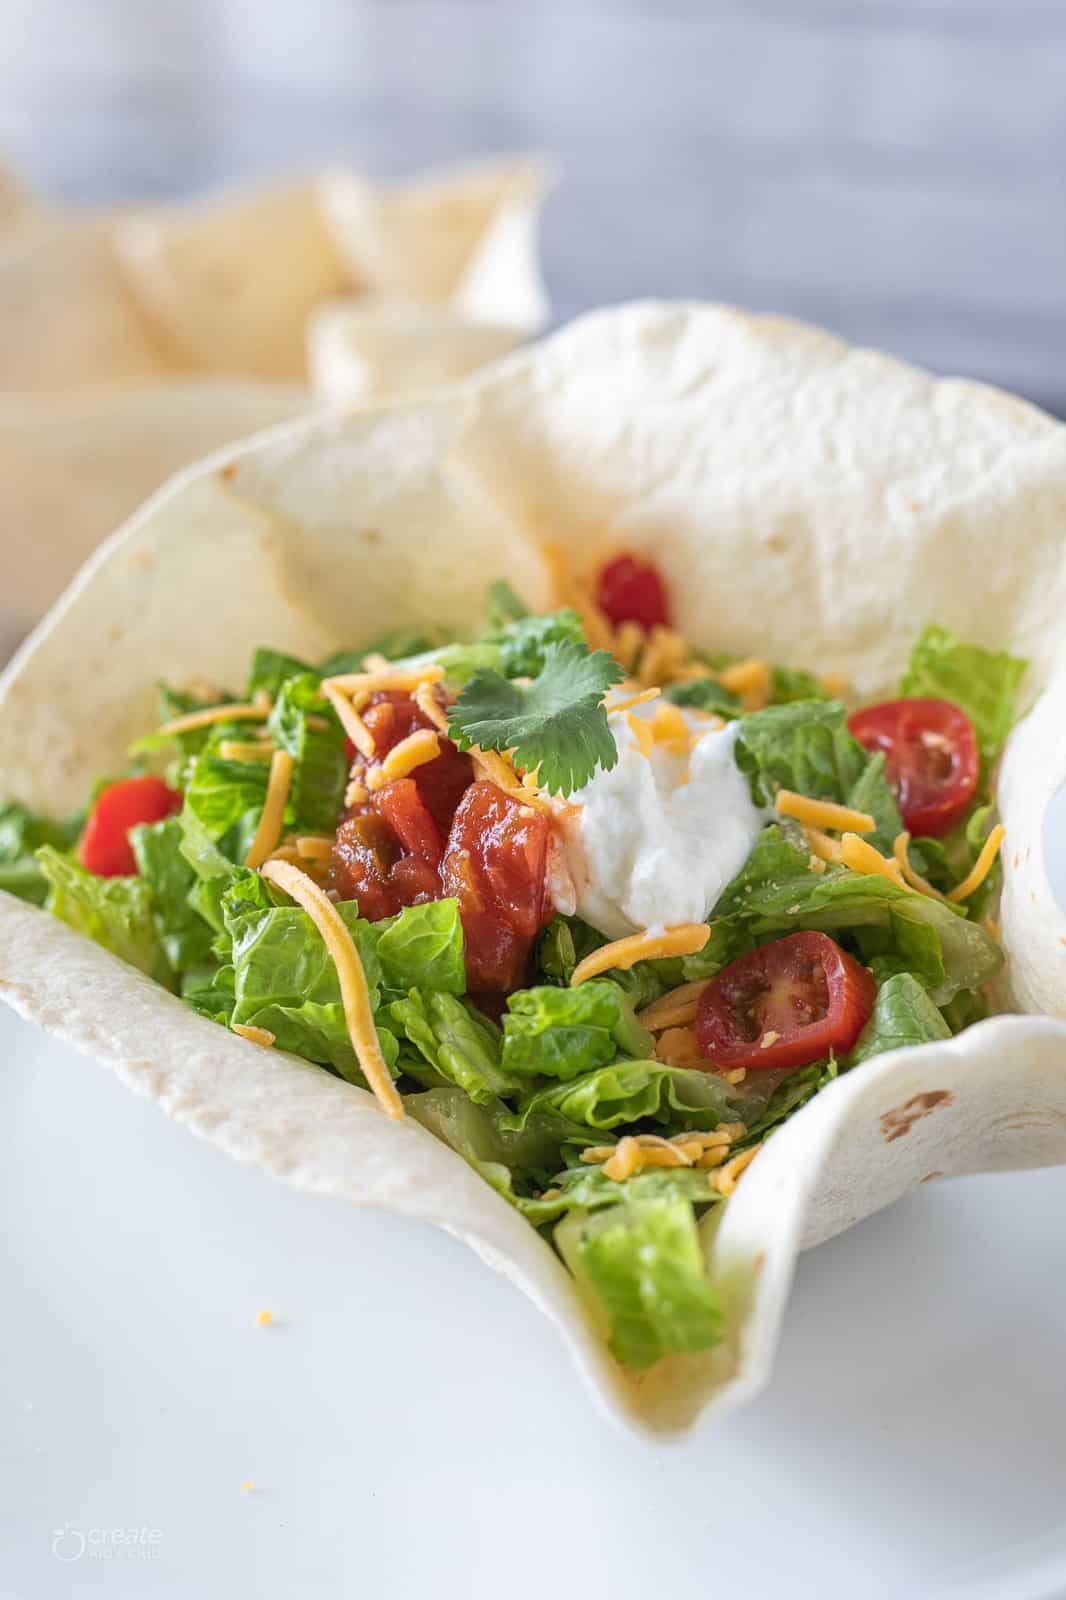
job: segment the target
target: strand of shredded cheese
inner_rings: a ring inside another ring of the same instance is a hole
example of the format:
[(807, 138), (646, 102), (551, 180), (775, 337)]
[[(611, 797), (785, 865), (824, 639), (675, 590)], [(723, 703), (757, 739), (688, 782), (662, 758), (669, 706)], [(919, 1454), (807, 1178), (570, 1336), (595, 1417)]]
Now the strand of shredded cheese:
[(840, 842), (832, 838), (827, 834), (816, 828), (806, 828), (806, 835), (808, 843), (815, 859), (821, 861), (821, 871), (825, 870), (825, 862), (838, 862), (842, 859)]
[(379, 790), (387, 784), (408, 775), (422, 765), (434, 760), (440, 754), (439, 735), (435, 729), (418, 729), (398, 742), (388, 753), (380, 765), (369, 770), (366, 776), (367, 787), (372, 791)]
[(350, 1039), (362, 1072), (386, 1115), (394, 1119), (403, 1119), (404, 1109), (382, 1054), (374, 1023), (364, 970), (352, 937), (336, 908), (321, 888), (301, 870), (283, 862), (267, 862), (261, 872), (284, 891), (308, 913), (322, 937), (337, 970), (344, 1012)]
[(724, 1196), (728, 1196), (735, 1192), (739, 1178), (753, 1160), (762, 1147), (761, 1144), (754, 1146), (732, 1158), (713, 1175), (711, 1182), (713, 1187)]
[(1003, 824), (997, 824), (990, 832), (972, 869), (965, 879), (949, 892), (947, 899), (954, 903), (960, 903), (969, 898), (981, 884), (989, 873), (1005, 839), (1006, 831)]
[(334, 680), (325, 680), (322, 685), (322, 689), (337, 715), (346, 734), (359, 753), (368, 761), (373, 759), (376, 747), (373, 735), (364, 720), (355, 710), (350, 701), (340, 689), (336, 687)]
[(908, 852), (911, 836), (909, 832), (905, 830), (896, 836), (893, 845), (893, 856), (907, 885), (916, 891), (941, 900), (946, 898), (910, 864)]
[(178, 716), (161, 725), (156, 732), (167, 735), (183, 733), (226, 721), (254, 720), (263, 721), (270, 717), (270, 702), (257, 700), (252, 703), (239, 703), (223, 704)]
[(841, 841), (841, 862), (858, 873), (883, 876), (903, 889), (908, 887), (897, 862), (886, 858), (871, 845), (853, 832), (844, 832)]
[(245, 867), (259, 868), (275, 848), (280, 840), (293, 772), (293, 758), (286, 750), (275, 750), (272, 756), (266, 798), (256, 831), (245, 858)]
[(652, 1031), (683, 1025), (694, 1020), (698, 1002), (709, 980), (701, 979), (684, 984), (662, 995), (638, 1013), (638, 1021), (646, 1028)]
[(657, 706), (652, 722), (653, 735), (656, 741), (674, 754), (684, 754), (688, 752), (690, 743), (689, 730), (681, 709), (673, 703), (665, 702)]
[(728, 692), (740, 696), (744, 709), (750, 712), (764, 708), (769, 700), (772, 689), (772, 673), (766, 661), (761, 658), (748, 658), (722, 670), (718, 675), (718, 680)]
[(296, 840), (296, 851), (299, 856), (310, 861), (328, 861), (332, 853), (333, 845), (332, 839), (321, 836), (299, 836)]
[(630, 695), (620, 701), (614, 702), (605, 702), (605, 708), (608, 716), (629, 711), (638, 706), (649, 702), (662, 695), (662, 688), (655, 686)]
[(231, 1024), (231, 1031), (252, 1043), (265, 1047), (270, 1047), (274, 1045), (276, 1036), (269, 1030), (253, 1025)]
[(640, 753), (645, 759), (650, 759), (655, 741), (655, 735), (651, 724), (630, 712), (625, 712), (626, 722), (635, 736)]
[(224, 759), (240, 762), (270, 761), (275, 747), (272, 740), (261, 739), (252, 741), (222, 740), (218, 747), (220, 756)]
[(673, 1065), (680, 1065), (705, 1059), (699, 1045), (694, 1025), (667, 1027), (659, 1036), (654, 1051), (654, 1059)]
[(586, 957), (575, 968), (570, 981), (571, 986), (575, 986), (600, 973), (616, 968), (627, 970), (640, 961), (695, 954), (702, 950), (710, 936), (710, 927), (707, 923), (677, 925), (658, 932), (647, 930), (610, 943)]
[(420, 667), (386, 666), (376, 671), (367, 671), (338, 675), (324, 680), (323, 687), (328, 683), (340, 692), (353, 698), (367, 696), (381, 691), (394, 690), (410, 693), (424, 683), (438, 683), (445, 677), (444, 668), (439, 664), (428, 664)]
[(792, 818), (807, 826), (822, 830), (827, 829), (863, 834), (876, 831), (876, 819), (870, 814), (827, 800), (816, 800), (784, 788), (778, 791), (774, 802), (775, 808), (781, 815)]
[(438, 731), (447, 735), (448, 729), (448, 718), (435, 693), (433, 685), (428, 682), (418, 685), (414, 695), (415, 702), (426, 717), (434, 724)]
[(614, 1145), (590, 1147), (582, 1151), (580, 1159), (587, 1164), (602, 1165), (605, 1176), (622, 1183), (648, 1166), (661, 1167), (693, 1166), (704, 1168), (716, 1167), (723, 1161), (731, 1144), (746, 1132), (743, 1123), (729, 1123), (708, 1132), (694, 1131), (681, 1133), (670, 1138), (652, 1134), (625, 1135)]

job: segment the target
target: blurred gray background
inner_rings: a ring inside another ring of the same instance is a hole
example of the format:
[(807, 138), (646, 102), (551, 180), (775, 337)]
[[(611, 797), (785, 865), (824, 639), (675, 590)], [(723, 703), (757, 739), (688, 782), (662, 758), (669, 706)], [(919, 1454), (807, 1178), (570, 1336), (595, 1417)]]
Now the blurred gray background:
[(178, 195), (224, 180), (341, 157), (384, 176), (485, 153), (541, 149), (556, 159), (564, 180), (546, 215), (544, 250), (556, 321), (596, 304), (644, 295), (711, 297), (794, 313), (946, 370), (974, 374), (1014, 387), (1058, 412), (1066, 411), (1060, 355), (1066, 330), (1066, 2), (1059, 0), (608, 0), (41, 0), (3, 0), (0, 60), (0, 147), (45, 189), (72, 200)]

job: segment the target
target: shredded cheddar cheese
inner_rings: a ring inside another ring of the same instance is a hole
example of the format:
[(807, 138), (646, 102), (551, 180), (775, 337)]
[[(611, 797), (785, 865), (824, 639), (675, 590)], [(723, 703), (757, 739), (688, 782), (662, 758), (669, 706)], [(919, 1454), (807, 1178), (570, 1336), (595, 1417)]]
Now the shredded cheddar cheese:
[(469, 751), (477, 778), (491, 782), (518, 802), (538, 811), (551, 811), (551, 806), (547, 798), (519, 779), (510, 757), (493, 750), (484, 750), (475, 745)]
[(274, 750), (272, 757), (266, 798), (256, 831), (245, 858), (245, 867), (259, 868), (275, 848), (280, 840), (293, 772), (293, 758), (286, 750)]
[(653, 732), (656, 742), (675, 754), (686, 754), (689, 749), (689, 730), (681, 709), (672, 703), (664, 703), (657, 707), (652, 723)]
[(429, 664), (419, 667), (405, 667), (385, 665), (381, 670), (338, 675), (324, 681), (323, 688), (328, 684), (355, 700), (360, 699), (364, 702), (377, 692), (392, 690), (410, 693), (424, 683), (432, 684), (442, 681), (445, 669), (439, 664)]
[(259, 1310), (256, 1320), (259, 1326), (264, 1327), (269, 1326), (273, 1320), (273, 1314), (269, 1309)]
[(369, 797), (369, 792), (361, 777), (357, 776), (350, 780), (345, 792), (344, 801), (346, 809), (351, 809), (357, 805), (366, 803)]
[(270, 761), (275, 747), (272, 740), (261, 739), (253, 741), (222, 740), (219, 745), (219, 754), (223, 759), (241, 762)]
[(612, 642), (614, 654), (626, 671), (630, 671), (635, 667), (644, 645), (645, 632), (639, 623), (631, 620), (622, 623), (616, 628)]
[(820, 861), (823, 873), (827, 862), (839, 862), (841, 858), (841, 846), (839, 842), (817, 828), (806, 828), (807, 841), (814, 858)]
[(728, 1196), (735, 1192), (739, 1178), (753, 1160), (762, 1147), (761, 1144), (752, 1147), (733, 1157), (712, 1176), (712, 1185), (722, 1196)]
[(640, 753), (645, 759), (650, 759), (654, 747), (655, 739), (652, 725), (646, 721), (636, 716), (631, 712), (625, 713), (627, 722), (636, 739)]
[(332, 839), (320, 836), (301, 836), (296, 838), (296, 852), (301, 858), (311, 861), (328, 861), (332, 853), (333, 843)]
[(876, 830), (876, 819), (871, 815), (837, 803), (825, 800), (814, 800), (788, 789), (779, 789), (775, 799), (775, 808), (781, 815), (792, 818), (807, 826), (822, 830), (831, 829), (861, 834), (872, 832)]
[(418, 685), (414, 695), (415, 702), (426, 717), (441, 733), (448, 735), (448, 720), (446, 712), (434, 691), (434, 686), (428, 682)]
[(740, 697), (745, 710), (750, 712), (764, 708), (769, 700), (772, 689), (772, 675), (768, 664), (761, 658), (749, 658), (722, 670), (718, 675), (718, 680), (727, 691)]
[(969, 898), (985, 880), (995, 861), (1006, 835), (1005, 827), (998, 823), (990, 832), (985, 842), (972, 870), (963, 881), (950, 891), (947, 897), (952, 903), (959, 903)]
[(870, 844), (853, 832), (845, 832), (841, 840), (841, 860), (844, 865), (860, 873), (883, 876), (903, 889), (908, 887), (897, 862), (886, 858)]
[(322, 685), (323, 691), (336, 713), (346, 734), (359, 753), (367, 760), (373, 760), (376, 748), (374, 738), (368, 726), (342, 691), (336, 687), (334, 680), (325, 680)]
[(661, 1032), (657, 1041), (654, 1052), (655, 1059), (674, 1066), (704, 1059), (703, 1054), (698, 1042), (695, 1028), (689, 1025), (670, 1027)]
[(662, 995), (638, 1013), (638, 1022), (652, 1032), (671, 1027), (685, 1025), (695, 1020), (698, 1002), (709, 980), (701, 979), (684, 984)]
[(824, 693), (831, 698), (842, 698), (846, 695), (848, 687), (848, 680), (839, 672), (828, 672), (819, 676), (818, 681)]
[(916, 891), (941, 900), (946, 898), (912, 866), (909, 859), (908, 852), (911, 836), (909, 832), (905, 830), (896, 836), (893, 845), (894, 858), (907, 885)]
[(623, 1182), (647, 1167), (696, 1167), (708, 1169), (717, 1167), (724, 1161), (729, 1147), (747, 1131), (742, 1123), (722, 1123), (715, 1130), (683, 1132), (670, 1138), (652, 1134), (625, 1135), (614, 1145), (590, 1147), (581, 1152), (581, 1160), (588, 1164), (601, 1165), (605, 1176), (617, 1182)]
[(649, 702), (662, 695), (661, 687), (655, 686), (630, 695), (620, 701), (612, 702), (605, 702), (605, 708), (608, 716), (630, 711), (638, 706)]
[(265, 1047), (270, 1047), (274, 1045), (276, 1036), (269, 1030), (254, 1025), (232, 1024), (230, 1030), (252, 1043)]
[(440, 754), (439, 735), (435, 729), (418, 729), (397, 743), (387, 754), (380, 766), (371, 769), (366, 776), (367, 785), (373, 792), (391, 782), (408, 775), (419, 767), (435, 759)]
[(265, 721), (269, 717), (271, 708), (269, 698), (264, 701), (257, 697), (253, 702), (223, 704), (178, 716), (161, 725), (157, 731), (162, 734), (177, 734), (202, 728), (219, 722), (247, 720)]
[(575, 986), (603, 972), (616, 968), (627, 970), (640, 961), (695, 954), (702, 950), (710, 936), (710, 926), (705, 923), (677, 925), (659, 932), (649, 930), (619, 939), (590, 954), (575, 967), (570, 983)]
[(351, 934), (336, 908), (321, 888), (301, 870), (285, 862), (266, 862), (261, 873), (284, 891), (308, 913), (321, 935), (337, 970), (344, 1012), (350, 1039), (362, 1072), (386, 1115), (394, 1119), (403, 1119), (404, 1109), (382, 1053), (373, 1020), (365, 973)]

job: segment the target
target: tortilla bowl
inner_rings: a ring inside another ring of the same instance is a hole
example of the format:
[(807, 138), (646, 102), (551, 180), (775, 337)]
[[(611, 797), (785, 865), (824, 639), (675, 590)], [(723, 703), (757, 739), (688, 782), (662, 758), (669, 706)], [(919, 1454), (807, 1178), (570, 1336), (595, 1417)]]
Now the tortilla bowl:
[(165, 487), (97, 554), (0, 680), (0, 737), (7, 794), (53, 814), (69, 810), (151, 722), (157, 678), (236, 680), (257, 643), (313, 658), (405, 622), (472, 626), (488, 580), (502, 573), (534, 606), (549, 600), (541, 542), (563, 539), (581, 567), (619, 546), (653, 552), (675, 597), (678, 625), (696, 644), (779, 660), (845, 675), (863, 695), (889, 687), (923, 623), (934, 619), (989, 647), (1006, 646), (1030, 658), (1030, 713), (1009, 740), (998, 789), (1007, 836), (1002, 922), (1012, 1015), (998, 1015), (945, 1042), (887, 1053), (833, 1082), (767, 1142), (731, 1199), (701, 1224), (710, 1269), (722, 1292), (726, 1339), (708, 1355), (672, 1358), (637, 1376), (617, 1367), (552, 1248), (460, 1159), (411, 1120), (388, 1122), (370, 1096), (307, 1062), (252, 1045), (192, 1013), (166, 991), (44, 914), (0, 895), (0, 992), (16, 1009), (107, 1065), (201, 1136), (301, 1187), (431, 1221), (460, 1237), (523, 1289), (555, 1324), (607, 1411), (635, 1430), (666, 1437), (734, 1408), (767, 1381), (798, 1250), (854, 1224), (924, 1180), (1066, 1161), (1066, 920), (1044, 868), (1044, 812), (1066, 778), (1066, 748), (1057, 736), (1066, 706), (1066, 430), (1023, 402), (969, 383), (943, 381), (796, 324), (717, 307), (644, 305), (598, 314), (462, 383), (422, 400), (288, 424), (190, 470)]

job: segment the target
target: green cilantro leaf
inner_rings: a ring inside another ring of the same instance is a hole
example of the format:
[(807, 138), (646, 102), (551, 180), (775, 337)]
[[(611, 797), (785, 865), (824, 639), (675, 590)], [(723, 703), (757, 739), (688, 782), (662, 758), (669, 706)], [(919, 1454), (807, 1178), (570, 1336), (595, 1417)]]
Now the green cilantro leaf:
[(567, 795), (587, 784), (598, 766), (608, 771), (617, 763), (617, 752), (603, 704), (604, 693), (624, 676), (621, 666), (605, 651), (591, 652), (573, 640), (564, 639), (545, 646), (542, 671), (527, 685), (509, 680), (493, 668), (476, 671), (451, 709), (448, 733), (464, 751), (474, 745), (499, 751), (513, 750), (516, 767), (530, 771), (539, 767), (539, 782), (551, 792)]

